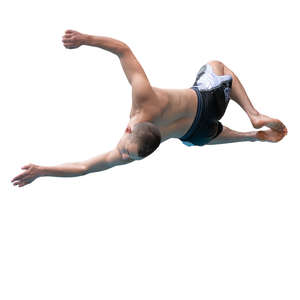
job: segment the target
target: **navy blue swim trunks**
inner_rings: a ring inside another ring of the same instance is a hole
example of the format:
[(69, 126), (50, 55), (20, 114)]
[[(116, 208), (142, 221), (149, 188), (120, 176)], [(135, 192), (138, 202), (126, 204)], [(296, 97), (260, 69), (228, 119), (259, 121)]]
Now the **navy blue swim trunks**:
[(224, 115), (230, 99), (230, 92), (232, 85), (232, 75), (227, 75), (219, 76), (214, 73), (210, 64), (206, 64), (202, 66), (197, 74), (196, 80), (191, 88), (196, 92), (198, 101), (196, 116), (190, 128), (180, 139), (186, 146), (202, 146), (208, 143), (222, 132), (224, 126), (219, 121)]

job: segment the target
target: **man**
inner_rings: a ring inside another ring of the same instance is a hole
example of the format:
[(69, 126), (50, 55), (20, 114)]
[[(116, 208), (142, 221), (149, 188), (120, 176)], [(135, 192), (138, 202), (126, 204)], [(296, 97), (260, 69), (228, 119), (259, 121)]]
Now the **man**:
[[(179, 138), (186, 146), (198, 146), (248, 141), (258, 141), (279, 142), (287, 133), (287, 129), (281, 121), (259, 113), (252, 105), (241, 83), (234, 73), (220, 61), (210, 61), (199, 70), (193, 87), (185, 89), (164, 89), (152, 87), (142, 67), (131, 50), (125, 43), (108, 37), (87, 35), (73, 30), (67, 30), (62, 40), (65, 48), (72, 49), (85, 45), (98, 47), (111, 52), (117, 55), (127, 78), (132, 87), (132, 105), (129, 122), (123, 136), (114, 149), (105, 153), (82, 162), (62, 164), (58, 166), (46, 167), (30, 164), (21, 168), (26, 171), (12, 179), (13, 184), (21, 187), (41, 176), (55, 176), (64, 177), (79, 176), (108, 169), (118, 165), (126, 164), (146, 157), (156, 150), (160, 143), (172, 138)], [(245, 132), (237, 132), (225, 126), (219, 121), (224, 114), (230, 99), (238, 103), (248, 116), (254, 128), (269, 127), (268, 130)]]

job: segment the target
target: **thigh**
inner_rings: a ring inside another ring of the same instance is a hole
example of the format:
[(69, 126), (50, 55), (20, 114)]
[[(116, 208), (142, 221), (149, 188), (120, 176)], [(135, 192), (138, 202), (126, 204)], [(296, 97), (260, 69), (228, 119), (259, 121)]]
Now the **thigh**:
[(229, 98), (230, 82), (226, 82), (219, 87), (212, 90), (205, 91), (201, 91), (201, 94), (203, 99), (204, 113), (204, 117), (207, 119), (214, 120), (216, 121), (221, 119), (225, 113), (226, 110), (229, 102)]

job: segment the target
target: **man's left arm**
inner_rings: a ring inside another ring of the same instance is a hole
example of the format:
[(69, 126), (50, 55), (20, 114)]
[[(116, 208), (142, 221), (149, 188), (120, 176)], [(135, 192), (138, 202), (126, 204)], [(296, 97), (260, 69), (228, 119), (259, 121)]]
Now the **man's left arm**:
[(151, 98), (155, 97), (155, 94), (146, 75), (143, 68), (132, 51), (127, 44), (121, 41), (109, 37), (101, 36), (97, 36), (85, 34), (78, 32), (74, 30), (67, 30), (64, 35), (62, 40), (66, 48), (72, 49), (77, 48), (83, 45), (92, 46), (100, 48), (115, 54), (119, 59), (124, 72), (128, 81), (132, 87), (133, 97), (135, 99)]

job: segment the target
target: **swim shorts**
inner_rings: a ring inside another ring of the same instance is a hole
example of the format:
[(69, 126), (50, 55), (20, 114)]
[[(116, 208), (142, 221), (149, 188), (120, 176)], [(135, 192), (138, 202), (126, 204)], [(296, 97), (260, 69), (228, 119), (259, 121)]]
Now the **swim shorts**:
[(227, 75), (219, 76), (214, 73), (210, 64), (206, 64), (202, 66), (197, 74), (196, 80), (191, 88), (196, 92), (198, 101), (196, 116), (189, 130), (180, 139), (186, 146), (202, 146), (208, 143), (222, 132), (224, 126), (219, 121), (223, 116), (230, 100), (230, 92), (232, 85), (232, 75)]

